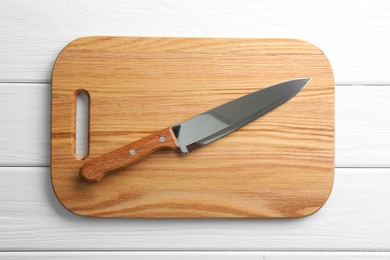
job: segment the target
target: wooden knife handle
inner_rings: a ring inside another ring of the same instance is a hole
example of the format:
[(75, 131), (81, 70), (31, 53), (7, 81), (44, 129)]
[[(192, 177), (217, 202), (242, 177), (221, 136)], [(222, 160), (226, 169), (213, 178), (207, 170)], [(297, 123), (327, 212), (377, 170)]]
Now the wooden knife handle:
[(103, 177), (116, 170), (124, 168), (132, 164), (134, 164), (140, 161), (147, 156), (159, 150), (168, 149), (175, 150), (179, 147), (175, 136), (171, 127), (169, 127), (138, 140), (123, 147), (86, 162), (80, 169), (80, 177), (88, 182), (95, 182), (100, 181)]

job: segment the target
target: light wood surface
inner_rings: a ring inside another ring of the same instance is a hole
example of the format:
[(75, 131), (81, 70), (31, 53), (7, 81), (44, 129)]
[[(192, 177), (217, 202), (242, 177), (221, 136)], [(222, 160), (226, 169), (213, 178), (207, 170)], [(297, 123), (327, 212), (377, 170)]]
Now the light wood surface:
[[(314, 213), (324, 204), (330, 193), (333, 181), (334, 161), (334, 88), (333, 77), (329, 62), (320, 50), (307, 42), (282, 39), (224, 39), (89, 37), (72, 41), (59, 55), (53, 70), (52, 97), (52, 181), (56, 195), (65, 207), (78, 215), (106, 217), (142, 217), (157, 218), (180, 217), (300, 217)], [(294, 98), (260, 119), (213, 143), (188, 155), (168, 152), (157, 152), (142, 163), (125, 169), (93, 185), (80, 181), (78, 174), (80, 167), (87, 161), (139, 139), (146, 134), (182, 121), (233, 99), (267, 86), (292, 79), (312, 77), (310, 84)], [(72, 152), (74, 129), (74, 94), (81, 89), (88, 91), (90, 98), (90, 151), (87, 160), (76, 160)]]
[[(335, 136), (335, 167), (390, 167), (390, 118), (390, 85), (335, 85), (335, 92)], [(13, 113), (0, 113), (0, 128), (3, 138), (0, 138), (0, 166), (50, 166), (50, 110), (51, 84), (5, 83), (0, 83), (0, 103), (4, 111), (13, 111)], [(365, 106), (361, 104), (369, 104)]]
[[(114, 1), (105, 0), (65, 1), (38, 0), (34, 1), (14, 0), (0, 2), (0, 151), (0, 246), (2, 251), (0, 259), (54, 259), (95, 259), (99, 258), (176, 259), (220, 258), (245, 259), (245, 254), (256, 254), (255, 259), (273, 259), (274, 255), (284, 254), (285, 259), (388, 259), (390, 229), (388, 199), (389, 168), (390, 164), (390, 88), (389, 57), (390, 2), (385, 0), (257, 1), (160, 1), (156, 0)], [(305, 39), (319, 47), (326, 53), (333, 67), (336, 83), (336, 168), (335, 182), (330, 199), (317, 214), (303, 219), (269, 220), (167, 220), (93, 219), (74, 216), (62, 207), (52, 192), (50, 182), (50, 168), (41, 168), (36, 166), (50, 166), (50, 81), (53, 63), (61, 48), (72, 39), (90, 35), (119, 35), (205, 37), (233, 37), (266, 38), (285, 37)], [(163, 251), (145, 252), (136, 250), (157, 250)], [(176, 250), (185, 251), (181, 257)], [(273, 252), (262, 254), (267, 248)], [(224, 251), (211, 252), (206, 249)], [(197, 252), (187, 250), (207, 250)]]
[(390, 26), (389, 6), (387, 0), (321, 0), (317, 1), (297, 0), (266, 1), (248, 0), (237, 3), (237, 0), (211, 1), (199, 1), (195, 0), (181, 1), (168, 0), (168, 4), (157, 0), (136, 0), (128, 1), (122, 0), (114, 4), (109, 0), (58, 1), (46, 0), (27, 1), (21, 0), (0, 1), (1, 17), (0, 40), (0, 82), (49, 82), (53, 64), (58, 53), (68, 42), (79, 37), (99, 35), (126, 36), (161, 36), (194, 37), (265, 38), (297, 38), (307, 40), (323, 50), (331, 62), (334, 72), (336, 83), (390, 83), (390, 47), (390, 38), (388, 33)]
[[(305, 218), (290, 219), (148, 219), (88, 218), (77, 216), (65, 209), (56, 198), (50, 183), (50, 167), (1, 167), (0, 172), (0, 224), (0, 251), (34, 250), (77, 251), (90, 250), (109, 251), (122, 250), (129, 251), (158, 250), (171, 252), (176, 250), (181, 251), (193, 250), (208, 251), (268, 251), (332, 251), (390, 251), (390, 207), (386, 207), (390, 193), (390, 168), (336, 168), (334, 185), (328, 201), (317, 213)], [(98, 250), (95, 243), (99, 243)]]
[(54, 259), (58, 260), (83, 259), (88, 259), (102, 260), (110, 259), (112, 260), (127, 259), (160, 260), (180, 260), (184, 259), (189, 260), (196, 260), (200, 259), (209, 260), (257, 260), (261, 259), (274, 260), (310, 260), (314, 259), (323, 260), (388, 260), (390, 257), (390, 252), (339, 252), (335, 253), (323, 252), (320, 253), (316, 252), (198, 252), (194, 251), (186, 252), (132, 252), (118, 251), (116, 252), (6, 252), (0, 253), (0, 257), (9, 260), (17, 260), (24, 259), (39, 260)]

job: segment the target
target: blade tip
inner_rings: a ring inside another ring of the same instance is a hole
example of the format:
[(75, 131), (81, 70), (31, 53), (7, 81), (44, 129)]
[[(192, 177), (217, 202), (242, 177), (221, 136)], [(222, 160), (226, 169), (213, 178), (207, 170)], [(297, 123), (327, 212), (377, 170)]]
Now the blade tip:
[(300, 80), (304, 81), (305, 83), (306, 84), (311, 81), (311, 78), (309, 77), (305, 78), (301, 78)]
[(296, 80), (299, 80), (301, 82), (301, 86), (300, 90), (302, 90), (305, 86), (309, 85), (308, 84), (311, 80), (311, 78), (309, 77), (307, 78), (301, 78)]

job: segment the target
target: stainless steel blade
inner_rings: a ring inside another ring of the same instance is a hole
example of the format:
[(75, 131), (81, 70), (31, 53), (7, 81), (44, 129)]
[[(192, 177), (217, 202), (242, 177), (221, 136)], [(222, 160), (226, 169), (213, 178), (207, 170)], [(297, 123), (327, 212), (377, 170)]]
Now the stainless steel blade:
[(296, 95), (310, 80), (310, 78), (302, 78), (288, 81), (271, 86), (254, 92), (231, 101), (180, 123), (172, 127), (179, 144), (181, 152), (186, 153), (218, 139), (247, 124), (281, 105)]

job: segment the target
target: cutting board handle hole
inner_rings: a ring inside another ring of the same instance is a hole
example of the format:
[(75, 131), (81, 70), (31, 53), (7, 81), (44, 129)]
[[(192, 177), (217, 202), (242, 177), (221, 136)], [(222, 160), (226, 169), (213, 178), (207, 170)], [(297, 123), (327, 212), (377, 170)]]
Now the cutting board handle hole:
[(89, 93), (85, 90), (77, 90), (75, 93), (76, 98), (75, 99), (75, 129), (73, 137), (73, 151), (75, 158), (79, 160), (83, 160), (87, 158), (89, 154), (89, 122), (90, 102), (90, 98)]

